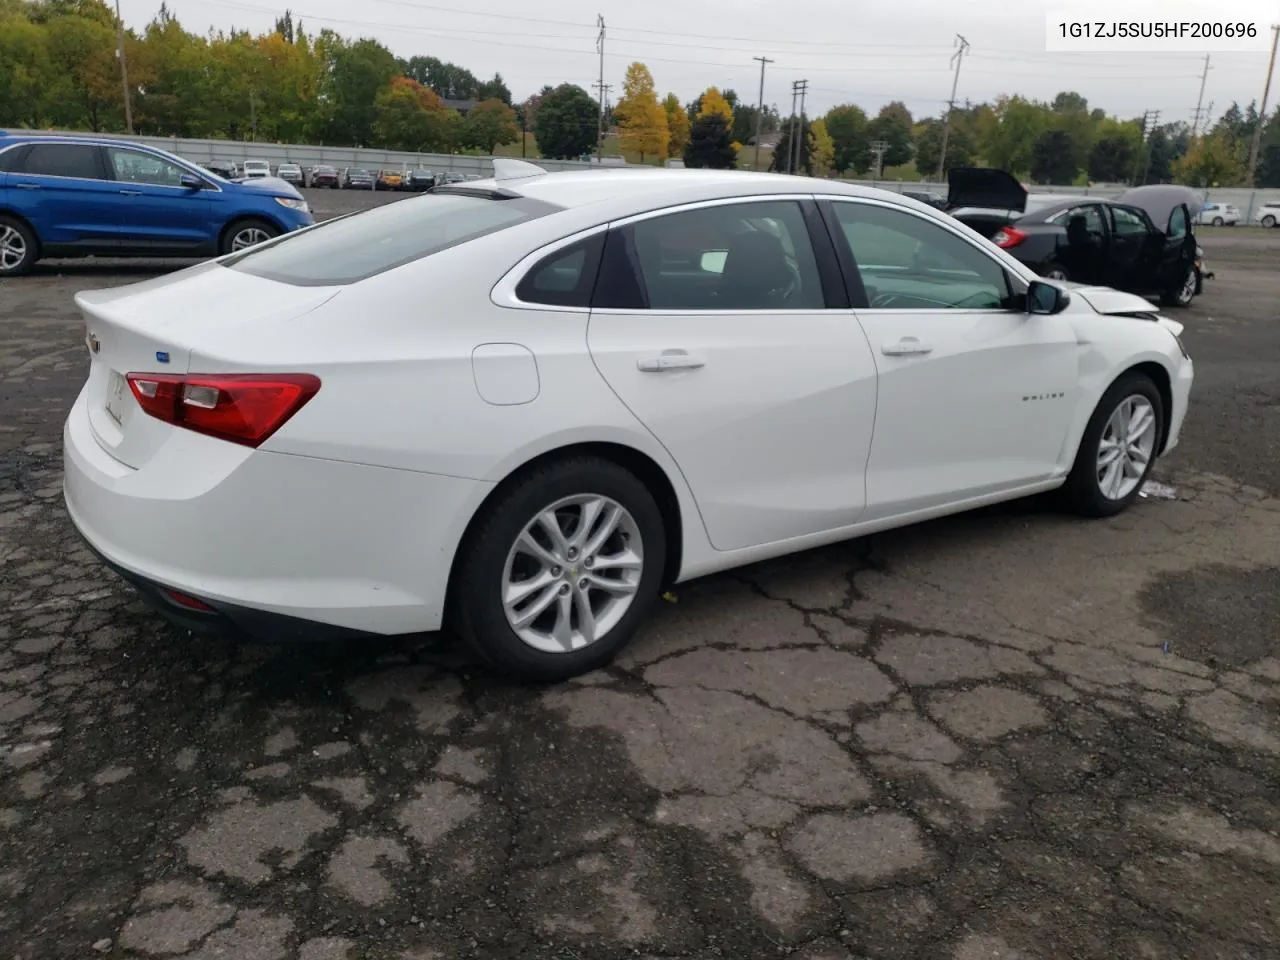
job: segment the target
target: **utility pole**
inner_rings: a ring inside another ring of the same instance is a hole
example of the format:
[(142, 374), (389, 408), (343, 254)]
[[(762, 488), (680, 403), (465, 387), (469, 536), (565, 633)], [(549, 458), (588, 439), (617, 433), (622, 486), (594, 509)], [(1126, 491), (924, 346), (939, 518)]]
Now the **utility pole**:
[(1266, 123), (1269, 92), (1277, 55), (1277, 49), (1280, 45), (1280, 24), (1272, 25), (1273, 39), (1270, 58), (1259, 112), (1252, 138), (1245, 184), (1252, 189), (1254, 185), (1262, 132)]
[(785, 173), (791, 174), (792, 170), (792, 157), (794, 153), (793, 147), (796, 134), (795, 130), (796, 118), (796, 109), (799, 90), (798, 81), (793, 81), (792, 88), (792, 104), (789, 122), (789, 137), (787, 145), (788, 150)]
[(1208, 72), (1211, 68), (1210, 63), (1210, 55), (1206, 54), (1204, 61), (1204, 69), (1201, 75), (1201, 84), (1193, 121), (1193, 125), (1191, 133), (1191, 139), (1193, 142), (1197, 134), (1202, 113), (1202, 106)]
[(943, 180), (951, 117), (954, 108), (960, 70), (963, 58), (970, 45), (964, 36), (957, 34), (956, 39), (957, 50), (952, 56), (951, 61), (955, 69), (953, 80), (953, 86), (948, 104), (948, 109), (944, 122), (944, 127), (937, 174), (937, 180), (940, 184)]
[(131, 102), (131, 93), (128, 79), (126, 54), (125, 49), (125, 35), (119, 0), (116, 1), (118, 47), (117, 52), (120, 64), (126, 124), (127, 131), (131, 136), (134, 132)]
[(592, 87), (600, 90), (600, 117), (599, 121), (601, 129), (598, 137), (597, 156), (599, 158), (603, 137), (603, 133), (607, 126), (605, 119), (608, 115), (609, 101), (608, 93), (612, 88), (613, 84), (607, 83), (593, 82)]
[(765, 72), (766, 65), (775, 61), (762, 56), (752, 58), (761, 63), (761, 68), (757, 115), (755, 129), (755, 153), (753, 169), (758, 171), (760, 163), (760, 143), (763, 113), (763, 99)]
[(806, 136), (804, 129), (804, 121), (805, 103), (808, 80), (798, 81), (800, 96), (800, 100), (798, 120), (798, 126), (794, 131), (793, 139), (795, 159), (792, 172), (799, 173), (801, 168), (801, 163), (803, 159), (803, 142)]
[[(1144, 143), (1146, 147), (1145, 153), (1146, 159), (1141, 179), (1141, 183), (1145, 184), (1148, 175), (1150, 170), (1151, 160), (1150, 138), (1146, 136), (1145, 123), (1144, 124)], [(1151, 126), (1151, 132), (1153, 135), (1158, 126), (1161, 110), (1152, 111)]]
[(597, 46), (599, 54), (599, 76), (598, 85), (600, 90), (599, 97), (598, 129), (596, 155), (597, 163), (602, 163), (602, 147), (604, 136), (604, 99), (605, 95), (604, 70), (604, 51), (606, 32), (605, 21), (602, 15), (598, 15), (597, 20), (598, 29)]
[(871, 143), (870, 148), (875, 158), (874, 167), (875, 172), (874, 177), (874, 181), (878, 181), (882, 173), (884, 156), (889, 146), (887, 140), (876, 140)]

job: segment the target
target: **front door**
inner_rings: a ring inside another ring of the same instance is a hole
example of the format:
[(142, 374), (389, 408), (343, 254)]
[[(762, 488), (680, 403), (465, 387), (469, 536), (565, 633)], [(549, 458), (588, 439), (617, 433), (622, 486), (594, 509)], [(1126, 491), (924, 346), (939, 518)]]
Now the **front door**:
[(870, 342), (879, 377), (877, 413), (867, 473), (867, 520), (908, 514), (1042, 482), (1061, 472), (1063, 448), (1076, 399), (1079, 347), (1069, 321), (1063, 316), (1034, 316), (1025, 312), (1025, 282), (1011, 275), (993, 255), (938, 220), (882, 202), (838, 200), (830, 208), (847, 271), (856, 276), (854, 310)]
[[(674, 458), (691, 490), (714, 548), (731, 550), (823, 532), (856, 523), (865, 508), (865, 468), (876, 410), (876, 369), (863, 332), (847, 309), (828, 309), (828, 302), (839, 305), (830, 243), (808, 200), (761, 198), (699, 205), (636, 219), (611, 229), (589, 321), (588, 345), (598, 369), (621, 400)], [(825, 287), (819, 256), (831, 266)]]
[(119, 240), (130, 245), (169, 251), (195, 248), (209, 237), (211, 229), (209, 224), (210, 208), (207, 192), (183, 186), (179, 180), (189, 171), (165, 159), (143, 151), (120, 147), (107, 147), (106, 152), (108, 168), (115, 180), (118, 208)]

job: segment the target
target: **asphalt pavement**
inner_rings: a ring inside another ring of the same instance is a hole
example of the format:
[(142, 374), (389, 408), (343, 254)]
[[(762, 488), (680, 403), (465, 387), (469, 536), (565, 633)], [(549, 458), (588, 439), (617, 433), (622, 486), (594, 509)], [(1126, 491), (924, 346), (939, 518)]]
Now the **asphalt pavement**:
[[(88, 367), (73, 292), (149, 277), (156, 264), (56, 263), (0, 285), (0, 957), (33, 960), (98, 957), (254, 960), (720, 958), (1026, 960), (1109, 958), (1263, 960), (1280, 951), (1280, 279), (1280, 231), (1203, 229), (1203, 243), (1217, 276), (1184, 318), (1198, 374), (1182, 446), (1158, 471), (1177, 499), (1148, 498), (1114, 521), (1080, 522), (1036, 500), (867, 538), (682, 586), (614, 667), (568, 684), (538, 688), (499, 683), (430, 641), (266, 648), (195, 639), (163, 625), (79, 544), (62, 507), (59, 430)], [(369, 195), (311, 194), (322, 216), (369, 202)]]

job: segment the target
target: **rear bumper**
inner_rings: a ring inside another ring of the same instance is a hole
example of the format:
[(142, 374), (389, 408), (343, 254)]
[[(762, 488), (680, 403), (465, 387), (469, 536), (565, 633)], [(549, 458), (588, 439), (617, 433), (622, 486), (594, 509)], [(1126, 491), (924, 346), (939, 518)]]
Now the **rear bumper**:
[[(220, 619), (250, 634), (276, 637), (386, 635), (428, 632), (440, 629), (450, 567), (466, 523), (492, 485), (477, 481), (243, 448), (176, 428), (158, 446), (141, 469), (127, 467), (109, 455), (93, 437), (83, 390), (64, 424), (64, 494), (68, 513), (76, 529), (96, 553), (189, 629), (221, 628)], [(163, 595), (168, 588), (212, 606), (218, 618), (183, 609)]]

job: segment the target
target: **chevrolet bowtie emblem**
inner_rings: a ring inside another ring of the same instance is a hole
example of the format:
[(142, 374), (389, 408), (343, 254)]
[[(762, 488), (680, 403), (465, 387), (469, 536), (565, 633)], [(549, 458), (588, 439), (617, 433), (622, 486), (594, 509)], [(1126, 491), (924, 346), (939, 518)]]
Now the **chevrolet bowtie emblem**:
[(100, 352), (101, 345), (99, 339), (92, 333), (88, 333), (86, 337), (86, 343), (91, 353), (96, 354)]

